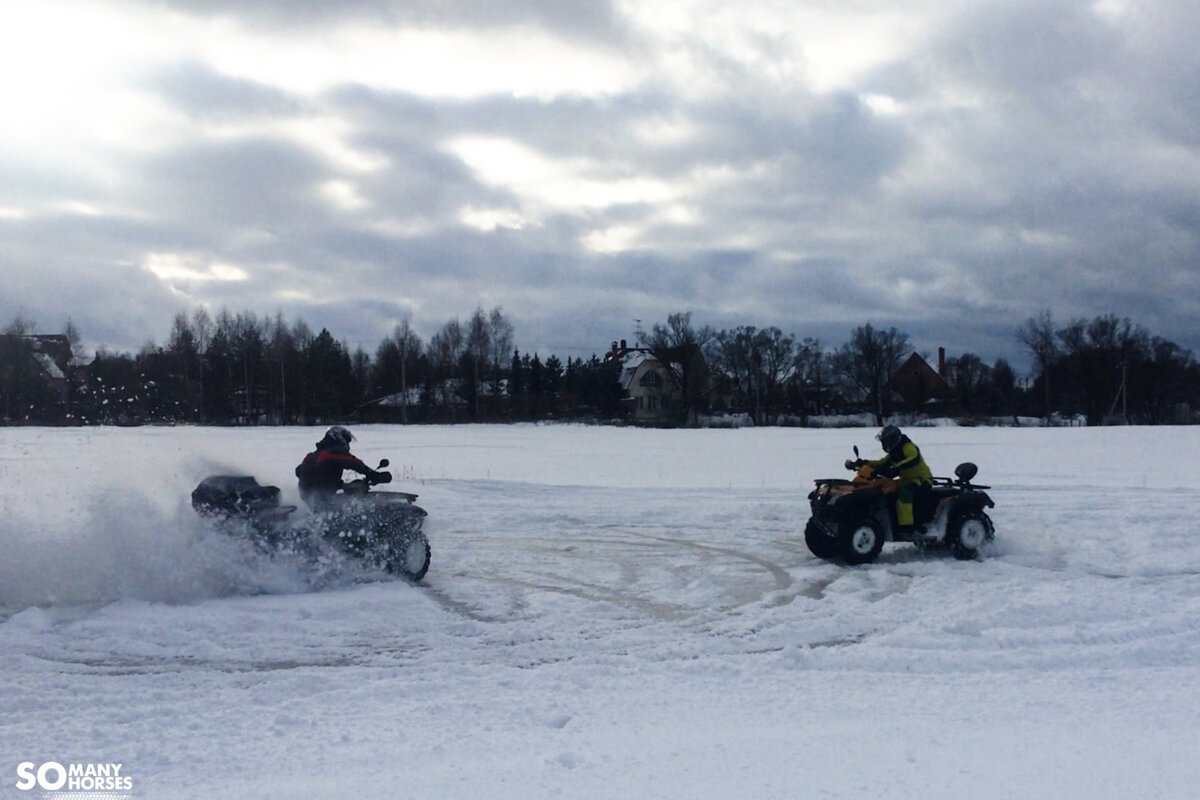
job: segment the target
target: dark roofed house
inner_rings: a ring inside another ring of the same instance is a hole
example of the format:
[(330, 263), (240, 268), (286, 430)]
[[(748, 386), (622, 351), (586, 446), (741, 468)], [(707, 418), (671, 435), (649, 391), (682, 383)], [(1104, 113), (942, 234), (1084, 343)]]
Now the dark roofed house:
[(48, 335), (0, 334), (0, 420), (15, 421), (32, 421), (31, 410), (42, 422), (65, 417), (69, 392), (68, 376), (73, 356), (69, 337), (60, 334)]
[[(888, 387), (913, 409), (922, 409), (933, 403), (948, 401), (952, 396), (951, 389), (942, 374), (936, 370), (918, 353), (914, 352), (897, 370), (889, 381)], [(945, 348), (939, 348), (939, 365), (944, 371)]]

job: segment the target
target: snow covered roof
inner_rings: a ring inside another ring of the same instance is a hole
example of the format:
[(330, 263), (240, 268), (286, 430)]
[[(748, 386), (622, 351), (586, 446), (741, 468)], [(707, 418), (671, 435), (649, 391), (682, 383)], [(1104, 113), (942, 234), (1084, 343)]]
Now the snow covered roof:
[(66, 380), (66, 375), (59, 366), (48, 353), (34, 351), (33, 357), (48, 377), (54, 380)]
[(623, 389), (628, 390), (640, 366), (648, 360), (654, 360), (653, 356), (648, 353), (640, 351), (630, 351), (622, 358), (622, 371), (620, 379), (620, 383)]
[(74, 360), (69, 339), (65, 335), (57, 334), (44, 335), (34, 334), (2, 334), (3, 338), (20, 340), (27, 343), (30, 355), (47, 378), (57, 381), (66, 381), (64, 368)]
[[(405, 393), (401, 392), (391, 394), (371, 400), (368, 404), (371, 404), (388, 407), (399, 407), (405, 404)], [(418, 387), (408, 389), (408, 401), (407, 405), (412, 406), (418, 405), (420, 401), (420, 395), (421, 389)]]

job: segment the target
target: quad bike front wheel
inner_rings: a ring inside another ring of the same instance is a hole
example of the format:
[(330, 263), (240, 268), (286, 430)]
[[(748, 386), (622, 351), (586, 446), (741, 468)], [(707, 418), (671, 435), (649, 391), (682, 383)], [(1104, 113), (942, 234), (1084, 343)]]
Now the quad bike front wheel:
[(839, 532), (837, 547), (839, 553), (848, 564), (854, 565), (873, 562), (881, 552), (884, 541), (884, 537), (877, 521), (867, 515), (849, 518), (842, 526)]
[(983, 546), (994, 538), (994, 527), (988, 515), (980, 510), (967, 512), (955, 518), (951, 523), (947, 532), (947, 541), (955, 558), (962, 560), (970, 560), (978, 557)]
[(388, 572), (392, 574), (404, 576), (413, 581), (420, 581), (426, 573), (431, 563), (431, 550), (427, 537), (422, 533), (418, 532), (404, 537), (392, 545), (385, 565)]
[(814, 520), (810, 518), (805, 529), (805, 542), (811, 552), (819, 558), (828, 560), (838, 555), (837, 540), (827, 534)]

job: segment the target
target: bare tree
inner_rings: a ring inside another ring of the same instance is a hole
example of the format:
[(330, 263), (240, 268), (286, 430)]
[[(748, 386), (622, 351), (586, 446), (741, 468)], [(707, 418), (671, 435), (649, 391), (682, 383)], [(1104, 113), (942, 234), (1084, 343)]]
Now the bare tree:
[(754, 350), (757, 329), (753, 326), (740, 326), (732, 330), (723, 330), (715, 334), (709, 345), (710, 357), (715, 367), (722, 371), (732, 386), (734, 401), (739, 407), (732, 410), (750, 410), (757, 423), (760, 406), (759, 375), (756, 365), (757, 360)]
[(708, 391), (708, 369), (703, 353), (713, 334), (709, 327), (694, 328), (691, 323), (691, 312), (669, 314), (666, 324), (656, 323), (649, 333), (640, 333), (640, 342), (671, 374), (681, 392), (680, 421), (686, 424), (694, 422), (702, 399)]
[(399, 364), (401, 395), (402, 399), (401, 408), (401, 423), (408, 423), (408, 391), (407, 368), (410, 355), (419, 352), (421, 348), (420, 338), (411, 327), (410, 322), (406, 319), (395, 326), (392, 337), (399, 353)]
[(64, 325), (64, 335), (67, 339), (71, 347), (73, 354), (77, 355), (82, 342), (82, 336), (78, 328), (72, 318), (68, 317)]
[(350, 374), (353, 378), (350, 389), (354, 392), (350, 402), (353, 408), (359, 408), (369, 397), (367, 393), (370, 386), (371, 364), (371, 358), (361, 345), (355, 347), (353, 351), (349, 350), (348, 344), (343, 343), (343, 351), (350, 353)]
[(976, 412), (978, 408), (978, 400), (990, 378), (990, 368), (974, 353), (965, 353), (947, 364), (948, 369), (947, 382), (955, 392), (963, 410), (967, 412)]
[(70, 348), (71, 356), (66, 365), (66, 404), (68, 417), (73, 416), (72, 410), (75, 400), (75, 387), (77, 379), (76, 364), (81, 355), (80, 350), (82, 342), (82, 335), (71, 317), (65, 320), (64, 333)]
[(200, 418), (202, 422), (206, 420), (205, 389), (205, 376), (207, 368), (208, 351), (213, 333), (213, 321), (204, 307), (200, 306), (192, 314), (192, 329), (196, 338), (196, 345), (199, 353), (200, 363), (198, 382), (198, 403), (200, 411)]
[(1007, 360), (1000, 358), (991, 367), (990, 395), (991, 413), (998, 415), (1011, 415), (1017, 424), (1019, 390), (1015, 372)]
[(783, 334), (779, 328), (769, 327), (760, 331), (757, 340), (757, 348), (759, 355), (759, 368), (767, 416), (763, 421), (773, 423), (777, 421), (786, 401), (785, 386), (794, 373), (796, 365), (796, 344), (793, 336)]
[(1067, 397), (1060, 396), (1085, 413), (1093, 425), (1114, 417), (1119, 403), (1121, 408), (1121, 418), (1128, 422), (1127, 370), (1152, 359), (1151, 338), (1144, 328), (1114, 314), (1097, 316), (1090, 321), (1081, 319), (1073, 321), (1058, 333), (1062, 348), (1057, 364), (1068, 379), (1071, 391)]
[(190, 414), (198, 407), (198, 396), (193, 387), (195, 381), (199, 379), (202, 372), (199, 349), (196, 340), (195, 332), (186, 312), (181, 311), (175, 315), (166, 350), (170, 354), (179, 370), (182, 381), (182, 402)]
[(435, 367), (435, 374), (444, 380), (441, 386), (446, 387), (440, 394), (442, 400), (450, 406), (452, 419), (456, 413), (456, 406), (453, 400), (454, 391), (453, 386), (457, 378), (458, 363), (463, 354), (464, 340), (462, 325), (456, 318), (447, 322), (440, 331), (433, 336), (428, 347), (429, 359)]
[(477, 308), (468, 322), (466, 344), (467, 352), (471, 360), (472, 370), (472, 391), (474, 415), (477, 420), (481, 415), (481, 374), (486, 368), (487, 360), (490, 354), (490, 336), (487, 317), (481, 306)]
[(809, 411), (808, 393), (811, 387), (814, 399), (814, 409), (821, 414), (823, 410), (824, 366), (827, 359), (818, 338), (805, 337), (796, 349), (794, 378), (798, 386), (798, 399), (800, 407), (801, 424), (807, 426)]
[(260, 400), (265, 397), (267, 387), (263, 375), (266, 356), (266, 340), (267, 322), (261, 319), (252, 311), (248, 309), (237, 314), (233, 319), (230, 337), (234, 352), (233, 357), (237, 367), (240, 368), (241, 390), (244, 397), (241, 409), (246, 421), (257, 421), (265, 410), (260, 407)]
[(1051, 368), (1059, 353), (1055, 335), (1055, 327), (1049, 310), (1043, 310), (1038, 316), (1030, 317), (1017, 331), (1017, 338), (1031, 352), (1042, 379), (1044, 394), (1044, 415), (1048, 422), (1051, 411), (1051, 399), (1050, 376)]
[[(289, 373), (295, 373), (298, 353), (295, 336), (280, 310), (268, 329), (268, 376), (272, 367), (278, 368), (278, 416), (279, 424), (288, 424), (288, 383)], [(275, 382), (270, 380), (272, 390), (269, 394), (273, 393)]]
[(22, 315), (18, 315), (4, 330), (0, 342), (0, 421), (15, 420), (27, 417), (35, 378), (32, 369), (33, 350), (31, 344), (22, 338), (34, 334), (36, 325)]
[(888, 393), (888, 382), (903, 362), (905, 354), (910, 350), (908, 336), (893, 327), (885, 331), (876, 329), (869, 323), (854, 330), (850, 340), (835, 353), (832, 360), (834, 369), (858, 388), (872, 405), (877, 424), (882, 425), (889, 408)]
[(774, 421), (785, 400), (784, 386), (795, 370), (795, 340), (774, 327), (758, 329), (752, 326), (743, 326), (730, 331), (722, 331), (714, 335), (709, 348), (715, 362), (733, 382), (735, 394), (744, 407), (750, 410), (754, 422), (759, 425)]
[(494, 393), (499, 397), (501, 379), (506, 359), (513, 350), (513, 344), (514, 330), (512, 325), (504, 315), (501, 306), (496, 306), (491, 310), (488, 320), (488, 330), (490, 345), (490, 359), (493, 372), (493, 385)]

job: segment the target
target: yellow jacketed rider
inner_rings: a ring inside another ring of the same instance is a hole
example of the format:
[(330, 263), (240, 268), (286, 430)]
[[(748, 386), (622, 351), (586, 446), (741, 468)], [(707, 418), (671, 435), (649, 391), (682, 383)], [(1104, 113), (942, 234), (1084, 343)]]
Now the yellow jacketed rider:
[(865, 461), (880, 475), (897, 479), (900, 483), (897, 499), (897, 522), (902, 529), (911, 529), (914, 523), (914, 501), (919, 493), (923, 493), (932, 487), (932, 475), (917, 446), (895, 426), (889, 424), (882, 428), (876, 437), (886, 452), (885, 458)]

